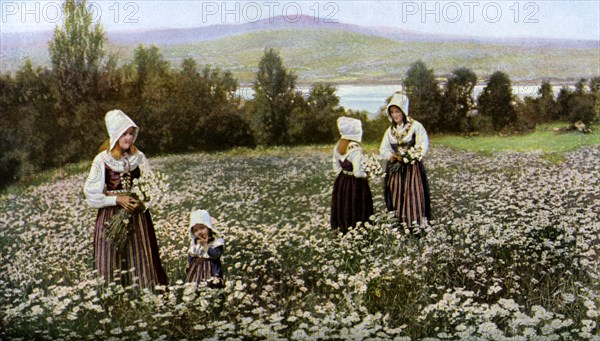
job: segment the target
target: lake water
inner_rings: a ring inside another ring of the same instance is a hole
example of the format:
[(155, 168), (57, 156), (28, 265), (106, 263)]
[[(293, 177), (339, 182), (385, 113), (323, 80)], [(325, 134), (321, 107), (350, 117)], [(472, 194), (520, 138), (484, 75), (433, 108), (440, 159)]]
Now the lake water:
[[(340, 105), (348, 109), (366, 111), (370, 113), (369, 117), (374, 117), (382, 106), (386, 105), (385, 100), (396, 91), (402, 91), (402, 85), (338, 85), (336, 94), (340, 99)], [(537, 97), (540, 86), (538, 83), (513, 84), (513, 94), (517, 95), (521, 100), (527, 97)], [(251, 99), (254, 95), (253, 89), (246, 87), (242, 87), (239, 92), (242, 97), (246, 99)], [(477, 99), (477, 97), (482, 91), (485, 85), (477, 85), (474, 90), (474, 98)], [(561, 85), (552, 85), (555, 96), (560, 92)], [(305, 94), (309, 92), (309, 88), (298, 88)]]

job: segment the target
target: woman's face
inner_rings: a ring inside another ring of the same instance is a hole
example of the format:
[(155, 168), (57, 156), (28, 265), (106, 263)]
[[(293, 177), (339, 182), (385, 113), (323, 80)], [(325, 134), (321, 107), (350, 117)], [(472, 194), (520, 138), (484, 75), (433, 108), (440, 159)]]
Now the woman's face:
[(118, 141), (118, 144), (122, 151), (123, 150), (129, 150), (133, 142), (135, 131), (135, 127), (131, 127), (125, 131), (121, 136)]
[(391, 106), (389, 110), (390, 114), (392, 118), (396, 124), (403, 124), (404, 122), (404, 115), (401, 110), (401, 109), (396, 106)]

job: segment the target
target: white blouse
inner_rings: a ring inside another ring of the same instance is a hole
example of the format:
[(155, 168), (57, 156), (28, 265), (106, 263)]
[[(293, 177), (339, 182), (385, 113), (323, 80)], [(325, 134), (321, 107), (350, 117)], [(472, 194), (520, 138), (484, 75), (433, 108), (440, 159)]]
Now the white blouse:
[(340, 154), (336, 145), (333, 151), (333, 160), (332, 158), (334, 173), (338, 174), (342, 171), (342, 167), (340, 166), (340, 162), (347, 160), (352, 163), (353, 171), (353, 176), (360, 178), (366, 178), (367, 175), (363, 168), (362, 161), (363, 154), (362, 149), (358, 143), (354, 142), (350, 142), (347, 149), (346, 153), (343, 155)]
[(115, 206), (117, 197), (105, 194), (105, 165), (115, 172), (123, 173), (128, 170), (131, 171), (138, 167), (142, 173), (150, 171), (147, 159), (144, 154), (140, 151), (133, 155), (116, 160), (111, 154), (106, 151), (101, 151), (94, 159), (88, 176), (84, 186), (84, 193), (89, 206), (93, 208), (101, 208), (111, 206)]
[(415, 120), (414, 119), (409, 129), (408, 133), (400, 143), (399, 142), (392, 132), (392, 129), (396, 129), (398, 133), (402, 133), (406, 128), (405, 124), (396, 126), (396, 128), (390, 126), (385, 133), (380, 146), (380, 155), (382, 159), (389, 160), (394, 153), (391, 144), (409, 143), (413, 135), (415, 135), (415, 148), (421, 150), (422, 156), (425, 156), (429, 146), (429, 142), (427, 132), (421, 123)]

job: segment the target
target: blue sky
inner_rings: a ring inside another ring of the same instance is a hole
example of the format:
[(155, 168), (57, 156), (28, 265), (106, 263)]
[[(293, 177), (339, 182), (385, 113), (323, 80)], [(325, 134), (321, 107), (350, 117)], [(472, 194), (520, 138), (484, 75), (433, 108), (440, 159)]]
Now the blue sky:
[[(472, 0), (456, 1), (345, 1), (314, 0), (302, 1), (226, 1), (222, 0), (206, 1), (193, 0), (185, 1), (150, 0), (146, 1), (110, 0), (88, 1), (96, 14), (96, 20), (100, 21), (107, 31), (116, 30), (140, 30), (158, 28), (198, 27), (214, 24), (225, 24), (247, 23), (283, 15), (292, 23), (299, 14), (317, 16), (322, 20), (334, 21), (370, 26), (385, 26), (430, 33), (467, 35), (481, 37), (532, 37), (600, 40), (600, 0), (584, 1), (517, 1), (513, 0), (479, 1)], [(4, 32), (51, 30), (60, 21), (62, 1), (38, 1), (0, 0), (1, 28)]]

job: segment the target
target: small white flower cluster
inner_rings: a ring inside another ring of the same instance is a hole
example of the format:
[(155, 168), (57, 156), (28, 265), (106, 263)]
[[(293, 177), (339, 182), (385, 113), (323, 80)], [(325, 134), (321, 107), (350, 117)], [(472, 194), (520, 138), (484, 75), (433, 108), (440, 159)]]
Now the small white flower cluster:
[(402, 161), (402, 162), (407, 163), (413, 164), (417, 161), (421, 161), (423, 157), (421, 148), (415, 148), (414, 146), (407, 149), (400, 149), (398, 153), (398, 155)]
[(381, 160), (379, 156), (375, 155), (366, 155), (366, 154), (362, 156), (361, 164), (364, 170), (369, 178), (373, 178), (382, 177), (384, 174), (382, 167)]
[(145, 172), (138, 178), (134, 179), (131, 191), (136, 196), (145, 203), (153, 202), (154, 203), (162, 203), (162, 199), (165, 193), (168, 193), (170, 187), (168, 181), (169, 177), (164, 173), (156, 171), (149, 172)]

